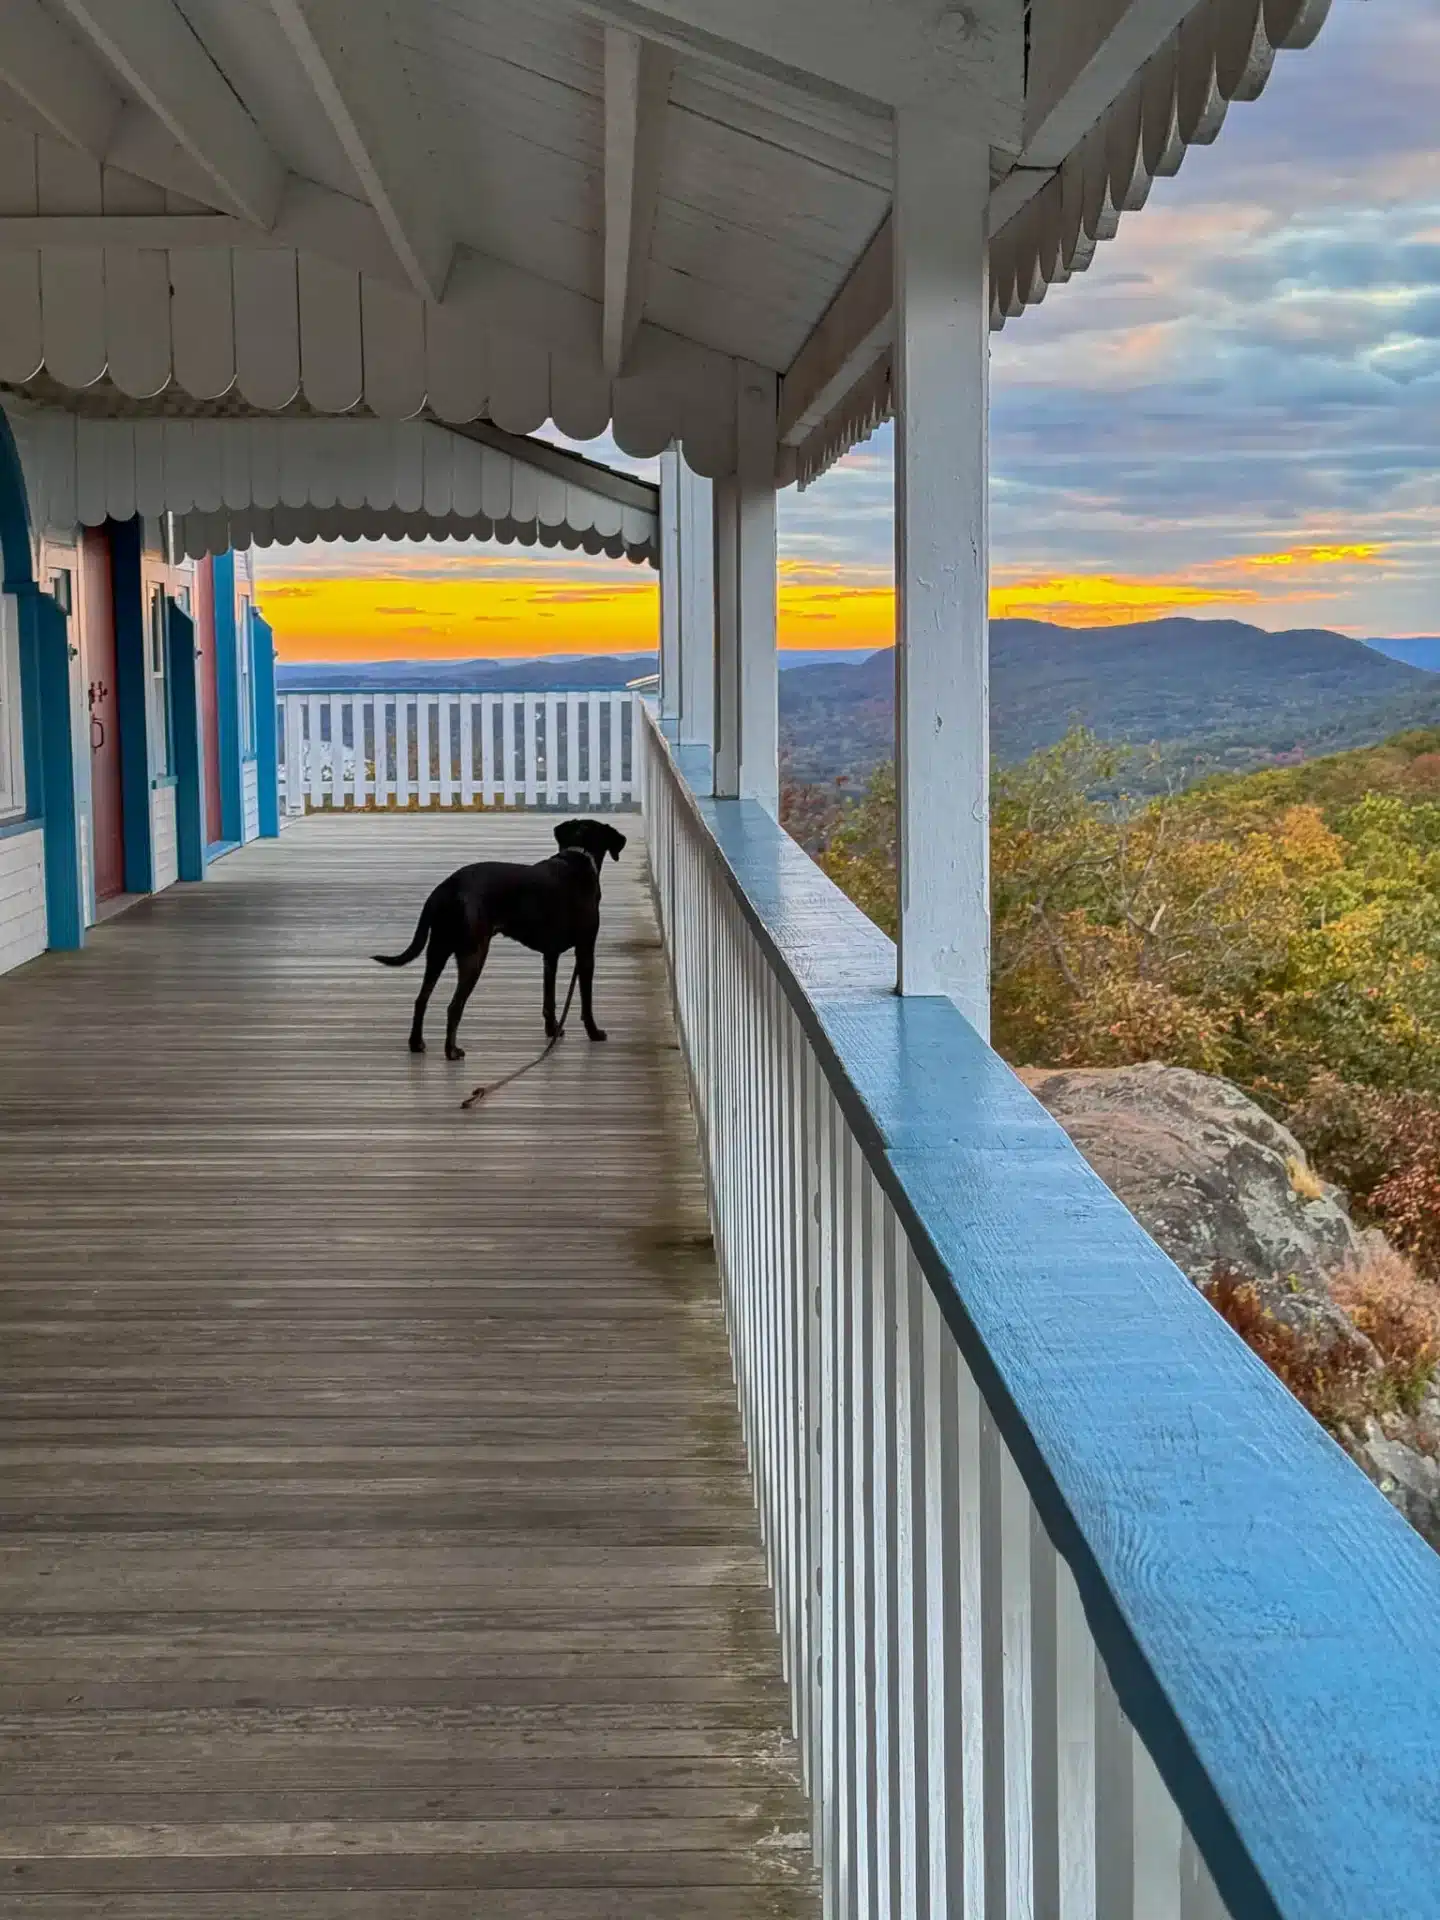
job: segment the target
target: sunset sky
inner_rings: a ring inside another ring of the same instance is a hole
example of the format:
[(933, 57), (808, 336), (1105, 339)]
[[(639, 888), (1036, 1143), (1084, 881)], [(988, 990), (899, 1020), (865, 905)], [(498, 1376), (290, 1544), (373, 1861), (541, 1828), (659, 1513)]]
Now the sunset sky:
[[(995, 338), (992, 357), (992, 611), (1081, 625), (1182, 613), (1243, 618), (1265, 627), (1325, 626), (1360, 635), (1440, 634), (1440, 14), (1435, 0), (1339, 0), (1314, 49), (1282, 58), (1261, 101), (1233, 107), (1214, 149), (1196, 151), (1099, 252), (1094, 266)], [(262, 600), (285, 660), (549, 654), (654, 648), (655, 575), (627, 564), (501, 548), (378, 544), (257, 551)], [(806, 493), (781, 495), (780, 637), (786, 647), (871, 648), (891, 640), (892, 435), (887, 427)], [(586, 450), (636, 472), (652, 472), (600, 440)]]

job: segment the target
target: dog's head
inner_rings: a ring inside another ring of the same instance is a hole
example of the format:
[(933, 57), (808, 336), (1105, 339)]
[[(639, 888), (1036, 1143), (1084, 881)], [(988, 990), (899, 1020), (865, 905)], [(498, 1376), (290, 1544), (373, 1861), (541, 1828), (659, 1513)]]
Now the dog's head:
[(598, 875), (606, 855), (617, 861), (626, 843), (626, 836), (607, 823), (594, 819), (580, 818), (563, 821), (555, 826), (554, 833), (558, 846), (562, 852), (577, 850), (589, 855)]

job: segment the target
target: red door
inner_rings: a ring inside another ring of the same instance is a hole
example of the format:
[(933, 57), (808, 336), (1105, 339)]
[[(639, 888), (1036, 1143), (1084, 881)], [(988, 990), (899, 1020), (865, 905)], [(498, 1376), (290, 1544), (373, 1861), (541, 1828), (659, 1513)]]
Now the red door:
[(206, 557), (197, 562), (195, 570), (195, 640), (200, 656), (198, 667), (204, 764), (205, 834), (207, 845), (221, 841), (222, 833), (217, 664), (215, 635), (213, 559)]
[(89, 527), (82, 532), (80, 561), (82, 574), (80, 608), (88, 689), (94, 879), (97, 902), (108, 900), (124, 890), (123, 798), (116, 674), (116, 644), (111, 559), (105, 530)]

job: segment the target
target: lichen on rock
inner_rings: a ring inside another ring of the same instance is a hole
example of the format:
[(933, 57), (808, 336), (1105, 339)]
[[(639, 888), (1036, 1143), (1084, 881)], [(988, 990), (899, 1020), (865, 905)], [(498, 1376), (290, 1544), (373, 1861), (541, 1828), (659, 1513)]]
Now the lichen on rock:
[[(1246, 1316), (1251, 1327), (1272, 1322), (1294, 1334), (1257, 1343), (1264, 1357), (1306, 1398), (1305, 1381), (1326, 1379), (1325, 1358), (1333, 1353), (1349, 1384), (1349, 1398), (1311, 1394), (1307, 1401), (1367, 1475), (1430, 1543), (1440, 1549), (1440, 1398), (1424, 1365), (1405, 1371), (1358, 1326), (1333, 1293), (1355, 1305), (1357, 1276), (1407, 1265), (1379, 1233), (1353, 1222), (1344, 1192), (1316, 1175), (1295, 1136), (1231, 1083), (1183, 1068), (1148, 1063), (1116, 1068), (1025, 1069), (1019, 1076), (1071, 1137), (1080, 1152), (1190, 1280), (1213, 1297), (1220, 1276), (1231, 1300), (1239, 1287), (1253, 1302)], [(1307, 1365), (1286, 1369), (1276, 1352), (1308, 1356)]]

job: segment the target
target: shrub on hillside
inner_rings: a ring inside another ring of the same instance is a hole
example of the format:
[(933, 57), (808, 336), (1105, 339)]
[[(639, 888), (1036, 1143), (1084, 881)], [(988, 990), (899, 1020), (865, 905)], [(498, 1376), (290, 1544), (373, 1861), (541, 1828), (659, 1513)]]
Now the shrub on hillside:
[[(1116, 1065), (1155, 1059), (1229, 1077), (1282, 1114), (1305, 1101), (1316, 1075), (1328, 1072), (1351, 1084), (1440, 1100), (1440, 734), (1419, 731), (1358, 752), (1251, 775), (1212, 777), (1186, 792), (1133, 803), (1115, 799), (1131, 763), (1125, 753), (1078, 729), (1060, 743), (994, 775), (992, 814), (993, 1031), (1000, 1050), (1018, 1065)], [(805, 835), (832, 876), (887, 932), (896, 928), (894, 770), (883, 768), (864, 792)], [(1413, 1156), (1402, 1165), (1387, 1160), (1373, 1181), (1396, 1174), (1385, 1203), (1427, 1263), (1431, 1194)], [(799, 825), (805, 809), (792, 791), (789, 812)]]
[(1405, 1258), (1385, 1249), (1351, 1268), (1332, 1282), (1332, 1295), (1365, 1339), (1338, 1331), (1324, 1320), (1298, 1325), (1279, 1317), (1265, 1303), (1255, 1283), (1244, 1274), (1220, 1267), (1203, 1289), (1206, 1299), (1322, 1425), (1334, 1432), (1397, 1413), (1414, 1416), (1435, 1374), (1440, 1354), (1440, 1292), (1420, 1279)]
[(1357, 1085), (1327, 1071), (1316, 1074), (1304, 1100), (1289, 1114), (1289, 1125), (1326, 1176), (1347, 1190), (1358, 1216), (1382, 1227), (1390, 1241), (1410, 1257), (1425, 1278), (1440, 1284), (1440, 1104), (1417, 1094)]
[(1245, 1275), (1219, 1268), (1203, 1290), (1206, 1299), (1315, 1418), (1333, 1433), (1343, 1427), (1356, 1427), (1393, 1404), (1393, 1390), (1362, 1341), (1335, 1335), (1327, 1328), (1300, 1328), (1280, 1319), (1265, 1306), (1254, 1283)]
[(1331, 1283), (1331, 1296), (1379, 1352), (1398, 1406), (1406, 1413), (1415, 1414), (1440, 1362), (1440, 1288), (1420, 1278), (1412, 1261), (1392, 1248), (1384, 1246), (1335, 1276)]

